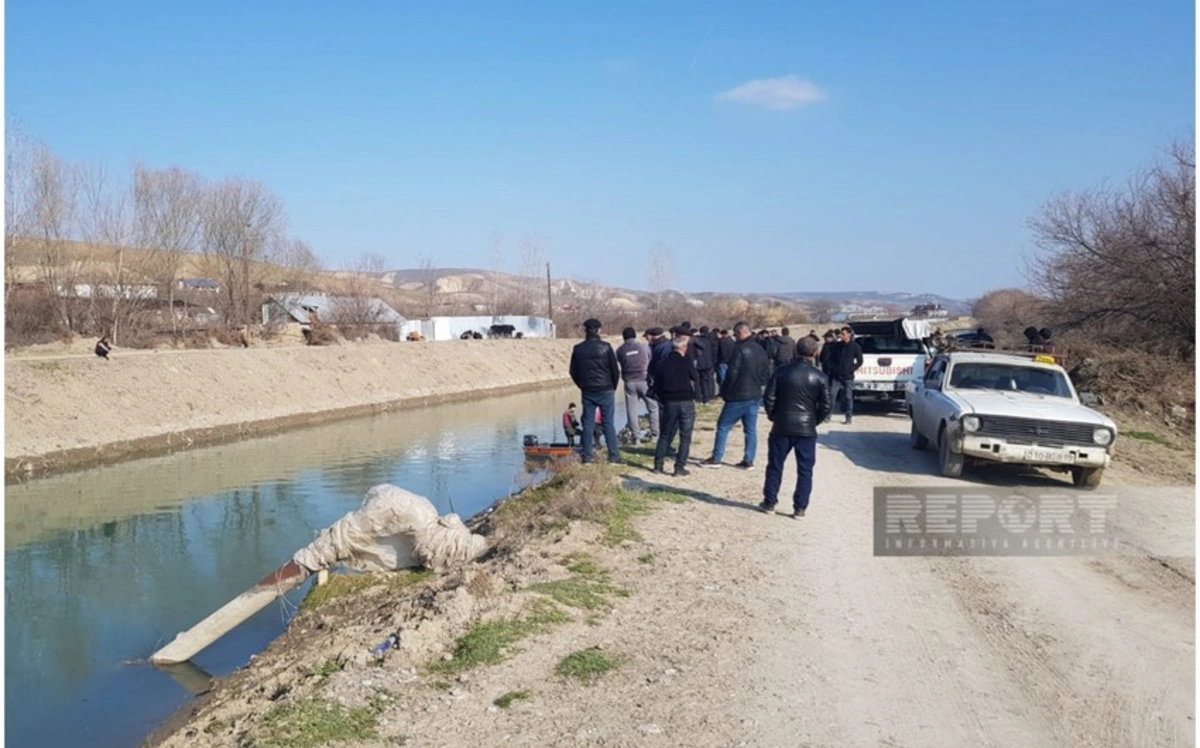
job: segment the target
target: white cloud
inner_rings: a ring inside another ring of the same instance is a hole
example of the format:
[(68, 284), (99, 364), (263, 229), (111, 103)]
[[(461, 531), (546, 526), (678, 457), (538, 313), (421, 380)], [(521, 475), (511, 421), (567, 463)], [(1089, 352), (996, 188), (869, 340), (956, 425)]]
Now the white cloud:
[(793, 74), (781, 77), (751, 80), (734, 88), (717, 94), (715, 98), (717, 102), (729, 102), (759, 107), (774, 111), (792, 110), (824, 100), (827, 95), (813, 83)]

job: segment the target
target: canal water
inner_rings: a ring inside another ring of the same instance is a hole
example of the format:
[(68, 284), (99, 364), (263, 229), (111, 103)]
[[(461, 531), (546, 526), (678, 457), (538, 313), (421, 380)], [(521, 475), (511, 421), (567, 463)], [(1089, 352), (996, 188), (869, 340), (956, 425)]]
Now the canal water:
[[(527, 485), (532, 476), (523, 468), (522, 435), (537, 434), (543, 441), (559, 437), (559, 415), (578, 390), (555, 390), (397, 412), (38, 479), (5, 488), (6, 743), (24, 748), (82, 746), (129, 748), (188, 700), (196, 671), (164, 672), (144, 663), (153, 651), (247, 588), (313, 539), (317, 531), (359, 506), (368, 487), (389, 482), (426, 496), (444, 513), (454, 511), (466, 518)], [(211, 675), (223, 676), (242, 666), (281, 632), (304, 590), (297, 589), (195, 657), (194, 664)]]

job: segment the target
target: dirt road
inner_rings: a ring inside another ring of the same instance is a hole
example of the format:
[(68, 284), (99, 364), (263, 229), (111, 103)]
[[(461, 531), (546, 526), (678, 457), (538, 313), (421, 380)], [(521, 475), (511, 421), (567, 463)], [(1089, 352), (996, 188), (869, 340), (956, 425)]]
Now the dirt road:
[[(644, 542), (599, 558), (634, 593), (594, 627), (579, 623), (535, 641), (509, 662), (478, 671), (454, 692), (411, 702), (389, 719), (412, 745), (549, 744), (767, 746), (958, 746), (962, 745), (1107, 746), (1194, 745), (1194, 557), (879, 558), (872, 555), (872, 487), (879, 485), (951, 485), (936, 475), (935, 454), (911, 452), (903, 416), (867, 415), (850, 426), (830, 425), (820, 447), (813, 503), (804, 519), (758, 513), (763, 460), (758, 471), (693, 469), (691, 477), (653, 481), (691, 492), (693, 502), (666, 507), (642, 523)], [(546, 677), (564, 654), (596, 644), (625, 663), (594, 686), (572, 685)], [(1190, 488), (1156, 506), (1127, 507), (1120, 520), (1134, 535), (1152, 514), (1191, 548), (1193, 517)], [(530, 688), (533, 696), (503, 711), (489, 705), (495, 695)], [(1112, 486), (1144, 481), (1140, 474), (1116, 471), (1106, 478)], [(726, 461), (740, 459), (741, 441), (734, 436)], [(711, 443), (711, 433), (699, 435), (701, 458)], [(650, 473), (632, 469), (630, 479), (650, 481)]]

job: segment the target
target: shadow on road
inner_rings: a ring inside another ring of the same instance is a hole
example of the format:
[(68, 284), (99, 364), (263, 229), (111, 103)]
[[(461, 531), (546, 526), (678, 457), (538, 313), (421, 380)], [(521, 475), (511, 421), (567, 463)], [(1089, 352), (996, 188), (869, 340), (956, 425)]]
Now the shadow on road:
[[(840, 452), (856, 466), (878, 472), (894, 474), (940, 476), (936, 449), (919, 451), (911, 448), (908, 434), (895, 432), (835, 430), (821, 433), (818, 443), (828, 448)], [(967, 466), (963, 478), (964, 482), (1004, 487), (1070, 487), (1069, 479), (1064, 483), (1064, 474), (1056, 474), (1030, 467), (1015, 465), (995, 465), (972, 463)]]
[(704, 492), (663, 483), (652, 483), (635, 476), (625, 476), (625, 486), (630, 489), (650, 493), (670, 493), (685, 496), (694, 500), (713, 505), (755, 511), (757, 512), (756, 504), (741, 502), (717, 496)]

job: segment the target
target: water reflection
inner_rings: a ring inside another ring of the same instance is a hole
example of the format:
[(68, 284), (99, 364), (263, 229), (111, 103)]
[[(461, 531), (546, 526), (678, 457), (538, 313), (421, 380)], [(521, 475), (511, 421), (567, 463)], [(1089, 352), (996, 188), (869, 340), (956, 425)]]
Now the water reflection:
[[(190, 695), (169, 674), (128, 662), (138, 660), (246, 588), (313, 538), (316, 531), (357, 507), (369, 486), (389, 481), (426, 495), (442, 510), (469, 516), (526, 482), (520, 436), (526, 432), (551, 437), (558, 413), (573, 394), (569, 389), (408, 411), (35, 480), (6, 489), (6, 737), (13, 746), (131, 746)], [(195, 665), (218, 676), (230, 672), (277, 635), (302, 591), (296, 591), (287, 602), (270, 607), (197, 657)]]

